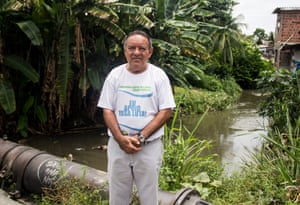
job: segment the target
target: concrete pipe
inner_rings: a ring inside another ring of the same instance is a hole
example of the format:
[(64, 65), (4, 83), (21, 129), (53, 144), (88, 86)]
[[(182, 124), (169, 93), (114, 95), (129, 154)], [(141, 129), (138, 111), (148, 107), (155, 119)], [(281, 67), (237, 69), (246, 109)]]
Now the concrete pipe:
[(179, 191), (175, 194), (168, 192), (164, 191), (160, 191), (159, 194), (159, 198), (160, 204), (167, 205), (211, 205), (211, 204), (201, 199), (200, 196), (199, 192), (190, 188), (185, 188)]
[(1, 169), (0, 173), (2, 178), (12, 175), (13, 179), (16, 183), (16, 193), (25, 192), (41, 194), (43, 187), (49, 187), (62, 178), (67, 177), (79, 178), (92, 185), (99, 186), (103, 186), (104, 190), (107, 183), (107, 174), (105, 172), (88, 167), (78, 163), (72, 162), (36, 149), (0, 139), (0, 161)]
[[(12, 174), (13, 179), (16, 183), (16, 191), (19, 195), (23, 192), (41, 194), (43, 187), (50, 187), (63, 178), (68, 177), (77, 178), (82, 180), (86, 183), (95, 186), (103, 188), (102, 194), (104, 199), (108, 197), (108, 178), (107, 173), (81, 164), (64, 159), (30, 147), (7, 141), (0, 139), (0, 177), (4, 178)], [(201, 200), (200, 195), (197, 191), (190, 188), (185, 188), (175, 194), (159, 190), (159, 200), (161, 205), (210, 205), (208, 202)]]
[(36, 193), (41, 193), (43, 187), (49, 187), (55, 182), (60, 180), (65, 177), (69, 177), (76, 178), (83, 180), (85, 183), (97, 186), (101, 186), (105, 189), (107, 182), (107, 176), (106, 172), (105, 172), (88, 167), (81, 164), (62, 159), (49, 154), (40, 154), (34, 158), (24, 171), (23, 184), (26, 189), (31, 192)]

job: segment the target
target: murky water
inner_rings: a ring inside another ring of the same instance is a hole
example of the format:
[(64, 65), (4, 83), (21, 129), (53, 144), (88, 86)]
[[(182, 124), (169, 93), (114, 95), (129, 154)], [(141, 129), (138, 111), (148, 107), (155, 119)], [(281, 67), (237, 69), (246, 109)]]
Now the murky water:
[[(212, 147), (211, 152), (219, 155), (222, 162), (225, 166), (225, 171), (229, 173), (239, 168), (242, 162), (248, 159), (249, 153), (260, 149), (262, 137), (260, 136), (266, 134), (265, 125), (265, 121), (257, 115), (257, 110), (259, 102), (262, 98), (258, 92), (254, 91), (244, 91), (238, 104), (234, 107), (225, 111), (208, 113), (203, 120), (195, 135), (202, 139), (207, 139), (212, 141)], [(79, 133), (67, 134), (63, 136), (43, 137), (34, 138), (33, 140), (28, 141), (27, 145), (40, 149), (61, 157), (67, 157), (71, 154), (74, 160), (81, 163), (100, 170), (106, 171), (106, 152), (101, 149), (101, 145), (106, 145), (107, 141), (107, 137), (102, 134), (100, 129), (90, 130)], [(192, 129), (200, 116), (188, 116), (183, 119), (183, 123), (188, 129)]]
[[(249, 160), (250, 155), (261, 148), (262, 136), (267, 134), (266, 128), (267, 124), (267, 120), (260, 117), (257, 113), (258, 107), (260, 102), (263, 98), (259, 92), (255, 91), (244, 91), (237, 105), (230, 109), (224, 111), (209, 113), (205, 116), (198, 129), (195, 135), (202, 139), (206, 139), (212, 141), (211, 153), (217, 153), (220, 157), (222, 162), (225, 166), (225, 172), (230, 173), (233, 171), (238, 171), (243, 162)], [(199, 119), (194, 116), (185, 117), (184, 123), (188, 127), (192, 127), (197, 121)]]

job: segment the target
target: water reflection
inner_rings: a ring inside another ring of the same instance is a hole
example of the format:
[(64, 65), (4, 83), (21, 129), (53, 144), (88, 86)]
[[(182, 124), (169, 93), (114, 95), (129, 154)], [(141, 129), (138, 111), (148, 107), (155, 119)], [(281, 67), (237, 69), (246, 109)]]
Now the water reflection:
[[(233, 171), (237, 171), (243, 162), (249, 160), (249, 155), (254, 152), (260, 149), (262, 138), (261, 136), (267, 134), (266, 129), (266, 120), (261, 117), (257, 114), (259, 103), (263, 98), (258, 91), (244, 91), (237, 105), (232, 108), (225, 111), (215, 112), (209, 113), (205, 116), (195, 135), (201, 139), (211, 140), (212, 144), (211, 153), (217, 153), (220, 157), (221, 162), (225, 165), (225, 171), (230, 174)], [(188, 116), (183, 119), (183, 123), (191, 130), (199, 118), (199, 116)]]
[[(238, 169), (243, 161), (248, 159), (248, 153), (260, 149), (261, 141), (261, 136), (266, 134), (265, 125), (265, 120), (257, 115), (258, 105), (262, 98), (258, 92), (252, 91), (244, 91), (238, 104), (234, 107), (224, 111), (208, 113), (204, 118), (195, 135), (201, 139), (209, 139), (212, 143), (211, 153), (217, 153), (220, 157), (221, 162), (225, 165), (225, 170), (229, 173)], [(84, 164), (101, 170), (106, 171), (106, 152), (98, 148), (107, 143), (107, 137), (103, 134), (103, 130), (98, 129), (86, 132), (67, 134), (63, 136), (54, 136), (50, 138), (42, 137), (36, 137), (28, 141), (28, 145), (61, 157), (66, 157), (72, 153), (74, 160)], [(187, 116), (182, 119), (183, 124), (190, 130), (193, 129), (200, 116)]]
[(62, 136), (55, 136), (51, 137), (39, 136), (33, 138), (27, 142), (28, 145), (38, 149), (46, 151), (51, 154), (61, 157), (67, 158), (71, 154), (74, 161), (81, 163), (100, 170), (107, 171), (106, 166), (107, 158), (106, 151), (101, 149), (101, 146), (107, 144), (107, 138), (105, 134), (103, 134), (105, 130), (97, 129), (95, 130), (85, 131), (78, 133), (66, 134)]

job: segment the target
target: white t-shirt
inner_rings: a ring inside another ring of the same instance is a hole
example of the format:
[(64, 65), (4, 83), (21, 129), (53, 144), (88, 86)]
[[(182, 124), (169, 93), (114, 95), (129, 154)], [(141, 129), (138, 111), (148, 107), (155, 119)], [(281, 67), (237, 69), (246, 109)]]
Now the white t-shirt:
[[(115, 113), (121, 130), (133, 135), (141, 131), (154, 117), (159, 110), (176, 107), (170, 83), (168, 77), (162, 69), (148, 63), (148, 67), (144, 72), (137, 74), (133, 74), (126, 69), (126, 64), (121, 65), (113, 69), (108, 75), (104, 83), (97, 107), (109, 109)], [(164, 129), (162, 127), (152, 135), (148, 140), (153, 140), (160, 137), (164, 134)], [(108, 130), (109, 137), (113, 134)]]

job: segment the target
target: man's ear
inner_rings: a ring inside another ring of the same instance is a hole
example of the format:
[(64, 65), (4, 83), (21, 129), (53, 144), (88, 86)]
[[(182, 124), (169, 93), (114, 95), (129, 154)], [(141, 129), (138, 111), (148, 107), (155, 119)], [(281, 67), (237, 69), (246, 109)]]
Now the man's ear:
[(152, 46), (149, 50), (149, 58), (152, 56), (154, 49)]

